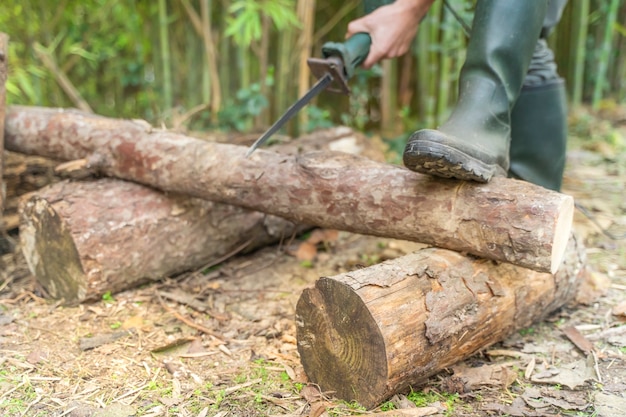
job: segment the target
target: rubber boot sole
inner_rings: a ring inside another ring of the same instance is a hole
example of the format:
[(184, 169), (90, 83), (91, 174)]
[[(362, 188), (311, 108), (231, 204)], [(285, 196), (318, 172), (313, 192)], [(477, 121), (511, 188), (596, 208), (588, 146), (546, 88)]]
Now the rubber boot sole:
[(425, 174), (446, 178), (453, 178), (484, 183), (488, 182), (493, 176), (507, 176), (507, 172), (497, 163), (492, 164), (486, 163), (452, 147), (436, 142), (425, 140), (420, 140), (407, 143), (403, 156), (404, 165), (410, 170)]

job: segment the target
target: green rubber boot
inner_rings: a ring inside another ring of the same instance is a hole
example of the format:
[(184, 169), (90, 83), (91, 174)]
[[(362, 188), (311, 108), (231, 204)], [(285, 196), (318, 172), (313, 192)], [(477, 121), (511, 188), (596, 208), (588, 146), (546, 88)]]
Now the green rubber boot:
[(418, 172), (449, 178), (487, 182), (495, 175), (506, 176), (509, 168), (510, 120), (511, 109), (519, 94), (537, 42), (540, 34), (547, 7), (547, 0), (534, 1), (508, 0), (479, 0), (476, 7), (471, 37), (468, 45), (467, 56), (460, 77), (458, 102), (450, 118), (437, 130), (424, 129), (416, 132), (409, 138), (403, 157), (405, 167)]
[(509, 176), (525, 180), (555, 191), (560, 191), (566, 159), (567, 125), (567, 105), (564, 81), (558, 76), (552, 53), (542, 38), (538, 43), (528, 75), (511, 115), (511, 135)]

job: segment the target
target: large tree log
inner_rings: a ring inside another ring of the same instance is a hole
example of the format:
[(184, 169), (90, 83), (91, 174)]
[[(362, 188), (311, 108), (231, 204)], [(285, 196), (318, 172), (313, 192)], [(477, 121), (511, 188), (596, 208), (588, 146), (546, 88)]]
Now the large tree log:
[[(64, 299), (68, 304), (97, 299), (107, 291), (116, 292), (131, 288), (144, 282), (178, 274), (183, 271), (194, 270), (239, 251), (246, 252), (291, 236), (310, 227), (304, 225), (296, 226), (291, 222), (278, 217), (234, 206), (211, 202), (182, 195), (169, 195), (145, 186), (116, 179), (102, 179), (95, 181), (63, 182), (52, 185), (36, 192), (22, 204), (20, 234), (24, 255), (35, 277), (53, 298)], [(299, 144), (305, 149), (324, 149), (340, 147), (346, 151), (367, 154), (378, 161), (383, 159), (382, 149), (362, 135), (355, 135), (349, 130), (334, 129), (303, 137)], [(286, 154), (298, 152), (292, 144), (282, 144), (275, 147)]]
[(101, 179), (96, 181), (60, 182), (44, 188), (25, 201), (21, 208), (20, 236), (23, 252), (32, 272), (51, 297), (64, 300), (68, 304), (99, 299), (107, 290), (113, 293), (131, 288), (148, 281), (158, 280), (217, 261), (232, 252), (254, 249), (292, 235), (298, 228), (292, 223), (281, 218), (237, 207), (179, 195), (168, 195), (145, 186), (116, 179)]
[(162, 189), (185, 193), (201, 198), (245, 207), (280, 216), (295, 222), (354, 232), (416, 241), (543, 271), (555, 272), (562, 259), (573, 219), (573, 198), (520, 181), (498, 178), (486, 184), (437, 179), (420, 175), (402, 168), (342, 153), (313, 152), (291, 157), (259, 149), (251, 158), (245, 158), (246, 147), (211, 143), (162, 131), (153, 131), (142, 123), (105, 118), (73, 111), (11, 106), (6, 119), (7, 149), (25, 153), (35, 153), (68, 160), (88, 158), (107, 175), (132, 180)]
[(355, 400), (367, 407), (372, 407), (399, 391), (423, 384), (426, 378), (486, 347), (501, 340), (517, 329), (525, 327), (573, 299), (582, 280), (585, 263), (584, 248), (572, 237), (565, 261), (556, 274), (541, 273), (506, 263), (498, 264), (465, 256), (448, 250), (430, 248), (367, 268), (318, 280), (314, 288), (305, 290), (297, 303), (296, 316), (298, 348), (305, 371), (311, 381), (319, 385), (321, 389), (347, 401)]
[(3, 181), (4, 153), (4, 126), (6, 102), (6, 89), (5, 84), (7, 77), (7, 73), (8, 67), (7, 63), (8, 59), (8, 36), (4, 33), (0, 33), (0, 231), (4, 230), (3, 214), (6, 196), (6, 189)]

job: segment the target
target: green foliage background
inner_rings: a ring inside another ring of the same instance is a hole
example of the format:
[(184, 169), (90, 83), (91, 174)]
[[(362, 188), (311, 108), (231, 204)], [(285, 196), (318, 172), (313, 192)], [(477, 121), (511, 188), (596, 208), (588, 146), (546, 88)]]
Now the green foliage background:
[[(262, 130), (298, 97), (298, 92), (311, 78), (299, 74), (309, 70), (301, 65), (301, 55), (318, 56), (323, 42), (343, 40), (347, 23), (361, 14), (359, 1), (334, 2), (326, 0), (116, 0), (3, 0), (0, 6), (0, 30), (10, 35), (8, 101), (13, 104), (69, 107), (78, 105), (77, 99), (61, 87), (59, 77), (66, 76), (84, 102), (96, 113), (115, 117), (142, 118), (156, 124), (195, 129)], [(291, 133), (343, 122), (362, 129), (380, 130), (391, 136), (435, 124), (447, 115), (456, 95), (458, 73), (463, 61), (466, 38), (461, 27), (441, 1), (437, 1), (422, 24), (411, 54), (368, 71), (360, 71), (352, 81), (353, 95), (349, 98), (323, 94), (300, 121), (291, 125)], [(589, 103), (596, 107), (613, 102), (624, 102), (626, 95), (626, 2), (622, 0), (570, 0), (561, 23), (549, 40), (556, 51), (560, 70), (568, 82), (569, 95), (573, 104)], [(453, 6), (469, 24), (474, 0), (450, 0)], [(51, 58), (58, 68), (44, 65), (43, 56)], [(307, 32), (311, 34), (310, 48), (302, 46)]]

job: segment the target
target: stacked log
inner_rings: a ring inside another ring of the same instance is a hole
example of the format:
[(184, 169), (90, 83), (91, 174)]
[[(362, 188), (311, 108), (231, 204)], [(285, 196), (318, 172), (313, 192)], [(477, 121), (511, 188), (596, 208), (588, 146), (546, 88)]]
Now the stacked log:
[[(20, 209), (20, 237), (24, 254), (30, 269), (51, 298), (64, 300), (66, 305), (99, 299), (106, 292), (114, 293), (135, 287), (145, 282), (156, 281), (217, 262), (237, 253), (244, 253), (281, 240), (287, 240), (311, 226), (298, 225), (278, 217), (239, 207), (195, 198), (176, 193), (165, 193), (143, 185), (112, 178), (102, 178), (95, 180), (67, 181), (55, 183), (31, 194)], [(366, 138), (347, 129), (331, 129), (302, 138), (297, 144), (304, 149), (340, 148), (345, 151), (363, 153), (377, 159), (383, 159), (382, 151)], [(85, 169), (83, 160), (63, 165), (64, 171), (71, 169), (72, 174)], [(298, 152), (292, 144), (275, 146), (279, 151), (287, 154)]]
[(24, 254), (30, 269), (52, 298), (65, 300), (65, 305), (96, 300), (107, 292), (116, 293), (150, 281), (156, 281), (215, 262), (227, 255), (257, 248), (290, 237), (303, 228), (277, 217), (233, 206), (177, 195), (168, 195), (148, 187), (125, 181), (105, 178), (92, 181), (63, 181), (47, 187), (33, 194), (21, 207), (20, 238)]
[[(25, 255), (32, 270), (52, 295), (72, 303), (93, 299), (108, 291), (118, 291), (148, 280), (157, 279), (293, 233), (302, 224), (420, 242), (435, 246), (376, 266), (318, 280), (315, 287), (304, 291), (296, 308), (298, 347), (306, 373), (322, 390), (369, 407), (404, 389), (541, 318), (572, 299), (584, 275), (584, 249), (572, 235), (573, 198), (517, 180), (496, 177), (488, 185), (433, 178), (352, 154), (310, 148), (284, 153), (261, 150), (246, 159), (247, 147), (207, 142), (171, 132), (155, 130), (143, 123), (57, 109), (10, 107), (6, 120), (6, 145), (8, 150), (70, 161), (80, 160), (79, 166), (117, 179), (58, 183), (33, 195), (23, 206), (21, 233)], [(358, 143), (353, 132), (336, 130), (338, 142)], [(362, 142), (357, 148), (366, 153)]]
[(296, 309), (297, 341), (302, 364), (309, 379), (320, 386), (321, 391), (348, 401), (355, 401), (367, 407), (373, 407), (398, 392), (422, 385), (428, 377), (503, 339), (518, 329), (525, 328), (573, 299), (585, 273), (585, 253), (581, 242), (571, 237), (566, 258), (556, 274), (542, 273), (505, 263), (496, 263), (443, 249), (429, 248), (370, 267), (318, 280), (314, 288), (305, 290), (298, 301)]
[(573, 198), (516, 179), (496, 178), (487, 185), (426, 177), (402, 168), (343, 153), (323, 151), (287, 155), (261, 150), (246, 159), (246, 147), (212, 143), (163, 131), (155, 131), (141, 123), (111, 119), (73, 111), (35, 108), (11, 107), (7, 117), (7, 149), (26, 153), (37, 152), (50, 157), (67, 160), (86, 159), (106, 175), (134, 181), (160, 189), (259, 211), (285, 218), (293, 222), (352, 232), (416, 241), (493, 260), (512, 263), (539, 271), (555, 272), (562, 261), (573, 218)]

